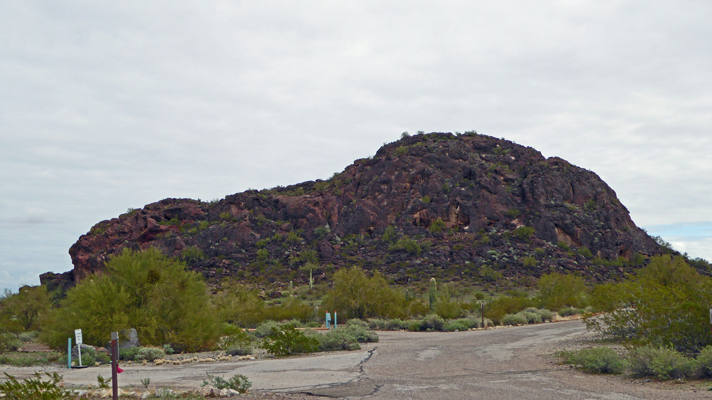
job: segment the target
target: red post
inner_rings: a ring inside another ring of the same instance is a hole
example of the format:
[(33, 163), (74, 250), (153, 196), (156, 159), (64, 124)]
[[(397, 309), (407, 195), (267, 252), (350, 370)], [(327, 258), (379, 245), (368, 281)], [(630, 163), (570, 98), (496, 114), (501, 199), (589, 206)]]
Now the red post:
[(111, 336), (112, 338), (111, 342), (112, 374), (112, 385), (113, 393), (112, 400), (118, 400), (118, 369), (117, 371), (119, 357), (118, 346), (118, 332), (112, 332)]

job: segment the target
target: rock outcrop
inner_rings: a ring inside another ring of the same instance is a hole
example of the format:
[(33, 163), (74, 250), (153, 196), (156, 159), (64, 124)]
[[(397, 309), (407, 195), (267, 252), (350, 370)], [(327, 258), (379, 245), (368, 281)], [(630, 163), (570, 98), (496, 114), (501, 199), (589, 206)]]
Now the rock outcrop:
[(550, 271), (575, 272), (601, 282), (643, 263), (646, 257), (662, 253), (657, 243), (633, 223), (626, 208), (618, 200), (614, 191), (593, 172), (572, 165), (558, 157), (546, 158), (534, 149), (472, 132), (462, 135), (435, 133), (408, 137), (383, 146), (374, 157), (358, 160), (328, 180), (311, 181), (287, 187), (238, 193), (210, 203), (187, 199), (166, 199), (97, 224), (70, 248), (76, 282), (102, 269), (105, 261), (123, 248), (140, 249), (155, 246), (168, 255), (184, 259), (190, 267), (215, 282), (227, 277), (263, 284), (307, 281), (310, 267), (316, 279), (323, 279), (338, 268), (354, 265), (380, 271), (397, 283), (438, 277), (486, 282), (501, 279), (522, 283)]

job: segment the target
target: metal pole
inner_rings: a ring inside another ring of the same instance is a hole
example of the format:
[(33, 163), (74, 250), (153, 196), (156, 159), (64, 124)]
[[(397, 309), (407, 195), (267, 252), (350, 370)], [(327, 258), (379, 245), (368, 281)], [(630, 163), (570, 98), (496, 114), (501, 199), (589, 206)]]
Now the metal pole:
[(486, 327), (484, 319), (484, 302), (481, 302), (481, 320), (483, 328), (486, 329)]
[(70, 338), (68, 338), (68, 362), (68, 369), (71, 369), (72, 357), (72, 339)]
[(111, 343), (112, 373), (112, 378), (113, 400), (118, 400), (118, 375), (117, 371), (119, 355), (118, 357), (118, 332), (112, 332), (111, 337)]
[(337, 313), (338, 312), (334, 311), (334, 329), (337, 329)]

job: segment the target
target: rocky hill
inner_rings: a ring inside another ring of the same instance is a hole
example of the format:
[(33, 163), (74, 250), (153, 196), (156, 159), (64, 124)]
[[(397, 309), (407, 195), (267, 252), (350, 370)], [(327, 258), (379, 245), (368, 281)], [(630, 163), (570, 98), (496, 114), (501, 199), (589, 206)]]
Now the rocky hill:
[(232, 276), (247, 283), (281, 286), (292, 280), (305, 283), (312, 268), (316, 280), (325, 279), (336, 269), (354, 265), (380, 271), (396, 283), (425, 280), (433, 276), (448, 280), (465, 280), (483, 284), (501, 282), (524, 286), (543, 273), (554, 271), (576, 273), (597, 281), (612, 280), (644, 262), (645, 258), (662, 253), (658, 244), (633, 223), (626, 208), (619, 202), (614, 191), (594, 173), (555, 157), (547, 158), (533, 148), (472, 132), (461, 135), (446, 133), (418, 134), (383, 146), (372, 158), (360, 159), (330, 179), (304, 182), (293, 186), (238, 193), (210, 203), (187, 199), (166, 199), (129, 212), (111, 220), (99, 222), (70, 248), (76, 281), (102, 269), (105, 260), (124, 248), (141, 249), (154, 245), (168, 255), (184, 259), (191, 268), (202, 273), (211, 283)]

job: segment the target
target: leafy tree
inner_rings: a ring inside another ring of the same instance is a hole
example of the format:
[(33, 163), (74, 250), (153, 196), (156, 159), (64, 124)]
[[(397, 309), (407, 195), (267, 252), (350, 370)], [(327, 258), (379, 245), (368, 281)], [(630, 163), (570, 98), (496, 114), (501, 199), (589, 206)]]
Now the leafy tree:
[(334, 274), (334, 286), (324, 299), (323, 304), (326, 310), (334, 310), (347, 318), (358, 318), (362, 319), (371, 317), (394, 318), (404, 317), (405, 296), (399, 291), (389, 287), (385, 279), (378, 271), (369, 279), (361, 268), (355, 266), (349, 269), (342, 269)]
[(4, 297), (0, 302), (0, 320), (1, 324), (5, 329), (16, 332), (35, 330), (39, 328), (39, 321), (50, 311), (50, 300), (45, 286), (38, 286), (34, 287), (26, 286), (22, 286), (16, 294), (6, 291)]
[(622, 283), (601, 285), (593, 289), (591, 302), (595, 309), (604, 312), (602, 317), (587, 316), (586, 321), (588, 328), (599, 331), (624, 340), (657, 346), (673, 346), (680, 352), (695, 353), (705, 346), (712, 344), (712, 337), (709, 332), (709, 307), (712, 303), (712, 279), (701, 275), (686, 263), (683, 257), (665, 255), (652, 258), (650, 264), (639, 271), (637, 275), (630, 280)]
[(266, 318), (265, 302), (259, 298), (257, 290), (250, 289), (235, 282), (231, 282), (224, 286), (224, 291), (213, 298), (213, 302), (216, 306), (219, 319), (225, 322), (234, 323), (244, 327), (255, 327)]
[(543, 274), (538, 283), (541, 305), (546, 308), (555, 311), (567, 306), (578, 308), (585, 307), (587, 289), (583, 278), (570, 275), (564, 275), (557, 273)]
[(175, 348), (190, 351), (212, 348), (218, 339), (219, 327), (213, 308), (208, 301), (205, 284), (197, 273), (186, 271), (184, 263), (165, 256), (158, 250), (153, 249), (137, 252), (127, 249), (107, 262), (103, 273), (90, 276), (69, 291), (41, 338), (54, 347), (60, 347), (76, 328), (82, 328), (85, 343), (104, 345), (112, 332), (128, 328), (137, 328), (140, 340), (145, 344), (160, 345), (168, 342)]

